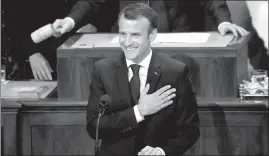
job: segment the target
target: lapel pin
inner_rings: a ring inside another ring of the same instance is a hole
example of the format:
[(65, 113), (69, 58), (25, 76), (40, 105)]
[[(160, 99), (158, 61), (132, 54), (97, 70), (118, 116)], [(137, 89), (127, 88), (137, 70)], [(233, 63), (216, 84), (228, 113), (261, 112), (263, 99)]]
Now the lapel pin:
[(158, 73), (156, 72), (153, 73), (156, 75), (158, 75)]

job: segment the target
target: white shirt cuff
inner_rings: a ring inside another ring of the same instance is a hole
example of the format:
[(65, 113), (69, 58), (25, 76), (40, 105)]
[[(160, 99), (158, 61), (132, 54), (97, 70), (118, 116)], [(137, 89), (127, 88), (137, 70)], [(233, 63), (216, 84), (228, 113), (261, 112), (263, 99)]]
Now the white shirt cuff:
[(161, 155), (165, 156), (165, 153), (163, 149), (159, 147), (157, 147), (155, 148), (161, 151)]
[(71, 22), (72, 26), (71, 31), (73, 29), (75, 25), (75, 21), (70, 17), (66, 17), (65, 20), (67, 20)]
[(222, 25), (227, 24), (232, 24), (229, 22), (223, 22), (219, 24), (218, 29), (219, 30)]
[(136, 104), (133, 108), (134, 108), (134, 112), (136, 119), (137, 123), (138, 123), (144, 120), (144, 118), (140, 113)]

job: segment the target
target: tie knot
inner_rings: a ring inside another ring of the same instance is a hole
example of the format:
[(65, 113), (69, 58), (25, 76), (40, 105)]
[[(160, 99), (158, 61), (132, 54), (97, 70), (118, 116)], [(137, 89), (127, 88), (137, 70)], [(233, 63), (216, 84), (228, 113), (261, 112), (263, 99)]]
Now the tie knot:
[(130, 65), (130, 66), (132, 70), (134, 75), (139, 75), (139, 71), (140, 65), (134, 64)]

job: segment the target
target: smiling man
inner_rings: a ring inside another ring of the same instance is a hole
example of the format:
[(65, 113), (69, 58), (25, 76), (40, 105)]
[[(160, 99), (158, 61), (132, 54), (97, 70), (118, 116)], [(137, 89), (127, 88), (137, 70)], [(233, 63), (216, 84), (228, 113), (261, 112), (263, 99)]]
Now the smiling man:
[(189, 77), (187, 65), (167, 57), (155, 54), (151, 47), (151, 43), (155, 38), (157, 34), (157, 27), (158, 17), (155, 11), (145, 4), (138, 3), (128, 5), (121, 11), (118, 18), (119, 32), (119, 42), (123, 52), (118, 56), (112, 58), (108, 58), (98, 61), (94, 66), (87, 111), (87, 130), (90, 136), (94, 139), (99, 105), (99, 100), (102, 95), (107, 94), (112, 97), (112, 103), (108, 108), (100, 121), (100, 131), (99, 135), (102, 140), (102, 144), (100, 150), (100, 155), (106, 156), (147, 155), (154, 155), (179, 156), (184, 154), (197, 140), (200, 134), (196, 100)]

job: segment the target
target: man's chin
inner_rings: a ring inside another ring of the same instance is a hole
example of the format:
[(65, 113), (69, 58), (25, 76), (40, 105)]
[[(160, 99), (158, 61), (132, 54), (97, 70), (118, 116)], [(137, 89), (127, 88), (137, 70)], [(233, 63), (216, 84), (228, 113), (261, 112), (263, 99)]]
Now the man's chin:
[(127, 53), (131, 53), (129, 52), (124, 52), (125, 58), (129, 60), (132, 60), (136, 57), (133, 55)]
[(125, 55), (125, 58), (132, 61), (135, 60), (135, 57), (132, 57)]

